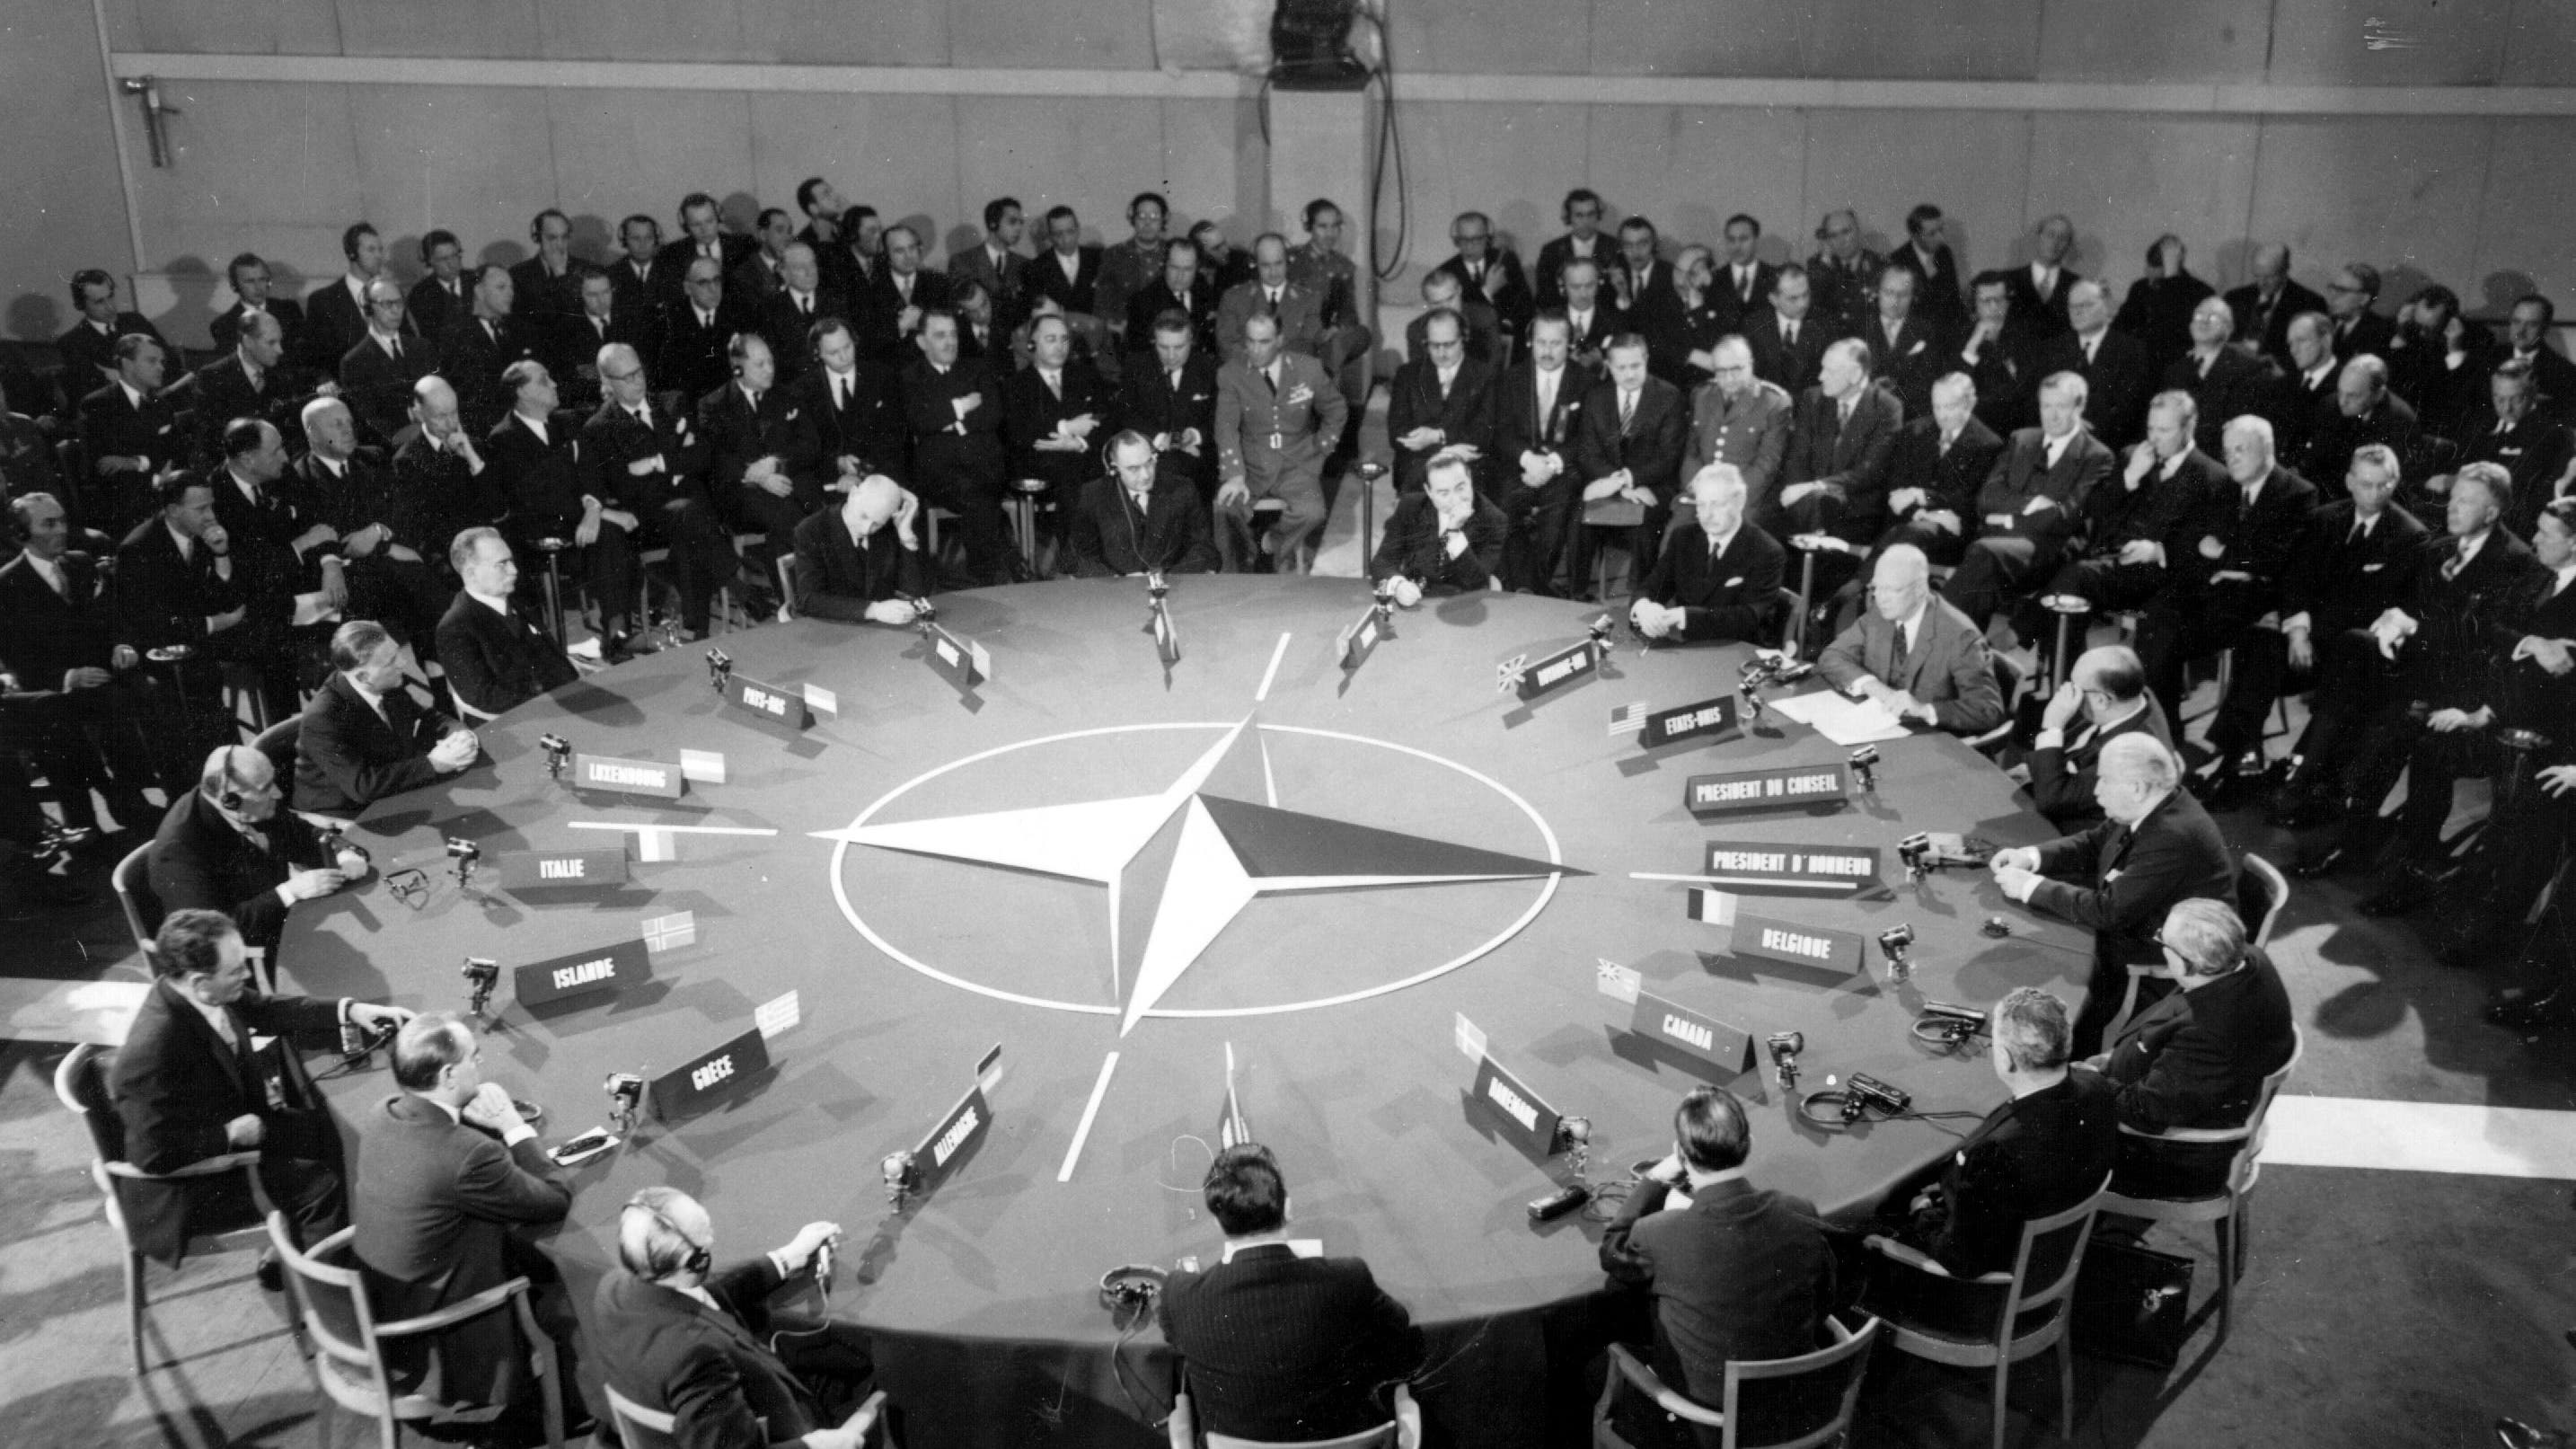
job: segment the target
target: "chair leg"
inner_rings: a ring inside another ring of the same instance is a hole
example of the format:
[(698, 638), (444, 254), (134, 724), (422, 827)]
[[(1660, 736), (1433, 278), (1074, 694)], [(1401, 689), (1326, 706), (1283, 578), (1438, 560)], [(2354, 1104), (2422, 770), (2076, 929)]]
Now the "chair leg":
[(2233, 1258), (2232, 1275), (2240, 1279), (2245, 1269), (2250, 1245), (2250, 1201), (2240, 1196), (2233, 1207), (2235, 1249)]
[(1995, 1369), (1992, 1402), (1992, 1449), (2005, 1449), (2007, 1425), (2007, 1403), (2010, 1360), (2000, 1355)]
[(2215, 1224), (2219, 1299), (2219, 1319), (2218, 1340), (2223, 1342), (2232, 1328), (2232, 1305), (2235, 1274), (2231, 1269), (2238, 1260), (2236, 1249), (2237, 1236), (2229, 1218), (2219, 1218)]
[(145, 1261), (140, 1253), (129, 1250), (125, 1255), (125, 1281), (129, 1342), (135, 1376), (140, 1379), (147, 1371), (144, 1354), (143, 1325), (145, 1305)]
[(2054, 1347), (2060, 1370), (2061, 1405), (2060, 1438), (2071, 1445), (2074, 1427), (2072, 1357), (2071, 1341), (2068, 1336), (2061, 1335)]

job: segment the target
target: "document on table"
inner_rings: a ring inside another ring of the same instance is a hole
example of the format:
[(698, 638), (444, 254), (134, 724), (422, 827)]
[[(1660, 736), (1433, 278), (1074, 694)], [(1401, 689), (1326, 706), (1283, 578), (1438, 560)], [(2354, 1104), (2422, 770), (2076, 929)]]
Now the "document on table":
[(1786, 717), (1809, 725), (1838, 745), (1851, 746), (1906, 737), (1910, 732), (1899, 718), (1883, 704), (1873, 699), (1853, 700), (1828, 689), (1768, 701), (1769, 707)]

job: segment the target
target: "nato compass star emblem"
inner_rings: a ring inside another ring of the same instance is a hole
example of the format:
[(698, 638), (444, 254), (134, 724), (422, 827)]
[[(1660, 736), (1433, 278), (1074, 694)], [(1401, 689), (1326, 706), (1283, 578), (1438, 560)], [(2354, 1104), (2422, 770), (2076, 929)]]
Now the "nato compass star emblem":
[[(1250, 902), (1261, 895), (1494, 881), (1554, 879), (1583, 874), (1554, 861), (1531, 859), (1233, 798), (1208, 789), (1212, 775), (1255, 722), (1249, 717), (1232, 725), (1169, 786), (1153, 794), (881, 824), (860, 823), (814, 836), (851, 845), (1016, 869), (1103, 885), (1108, 893), (1113, 982), (1123, 996), (1121, 1036), (1132, 1030)], [(1122, 899), (1130, 891), (1151, 892), (1155, 903), (1130, 985), (1119, 929)], [(1177, 843), (1158, 879), (1132, 869), (1151, 844), (1179, 817)]]

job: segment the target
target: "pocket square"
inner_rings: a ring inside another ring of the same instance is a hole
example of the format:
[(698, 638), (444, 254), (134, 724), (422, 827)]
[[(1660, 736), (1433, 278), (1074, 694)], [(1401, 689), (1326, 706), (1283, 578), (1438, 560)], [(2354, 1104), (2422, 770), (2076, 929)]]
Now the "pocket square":
[(801, 409), (792, 409), (786, 416), (785, 421), (795, 421), (801, 416)]
[(2385, 563), (2374, 563), (2365, 564), (2363, 568), (2363, 572), (2367, 573), (2380, 571), (2385, 567)]
[(1745, 581), (1744, 576), (1738, 575), (1725, 580), (1723, 587), (1732, 588), (1742, 586)]

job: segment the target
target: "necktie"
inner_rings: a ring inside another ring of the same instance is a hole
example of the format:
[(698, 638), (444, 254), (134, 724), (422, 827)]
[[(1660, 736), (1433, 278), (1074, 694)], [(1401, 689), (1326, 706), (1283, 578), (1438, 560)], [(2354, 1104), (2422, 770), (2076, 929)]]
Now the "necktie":
[(1150, 494), (1146, 492), (1139, 492), (1130, 490), (1129, 496), (1136, 511), (1141, 515), (1149, 512), (1149, 502)]
[(1782, 330), (1784, 343), (1794, 347), (1797, 341), (1799, 323), (1795, 320), (1787, 320), (1782, 323)]
[(1837, 438), (1848, 427), (1854, 408), (1854, 401), (1847, 396), (1838, 403), (1837, 412)]
[(2083, 348), (2086, 366), (2091, 366), (2094, 360), (2099, 341), (2099, 335), (2085, 339)]
[(835, 412), (846, 411), (849, 404), (849, 394), (846, 381), (836, 375), (832, 380), (832, 389)]
[(756, 415), (759, 409), (762, 394), (757, 389), (746, 389), (745, 393), (751, 411)]
[(1051, 396), (1061, 402), (1062, 396), (1060, 381), (1060, 374), (1052, 370), (1044, 370), (1041, 374)]
[(1266, 293), (1265, 313), (1276, 318), (1278, 312), (1280, 295), (1277, 289), (1270, 289)]
[(2456, 548), (2453, 557), (2443, 565), (2442, 573), (2445, 580), (2455, 579), (2469, 561), (2469, 540), (2463, 539)]
[(61, 567), (58, 563), (48, 570), (39, 570), (40, 575), (58, 597), (68, 597), (66, 582), (61, 571)]
[(2363, 542), (2367, 535), (2367, 524), (2357, 520), (2347, 538), (2347, 548), (2358, 546)]
[(401, 339), (397, 336), (390, 340), (389, 350), (392, 359), (398, 362), (402, 360), (403, 352)]
[(1276, 365), (1275, 363), (1263, 370), (1263, 377), (1266, 384), (1273, 395), (1277, 394), (1278, 384)]
[(1940, 439), (1938, 447), (1938, 456), (1945, 458), (1955, 441), (1955, 433), (1944, 433)]
[(713, 311), (701, 309), (698, 314), (702, 329), (712, 329), (716, 323)]
[(1889, 673), (1891, 683), (1901, 680), (1904, 674), (1908, 651), (1905, 627), (1899, 623), (1892, 632)]
[(1620, 400), (1620, 410), (1621, 430), (1624, 435), (1632, 423), (1636, 404), (1636, 394), (1623, 390)]

